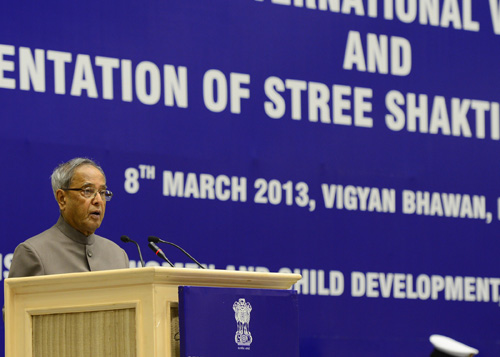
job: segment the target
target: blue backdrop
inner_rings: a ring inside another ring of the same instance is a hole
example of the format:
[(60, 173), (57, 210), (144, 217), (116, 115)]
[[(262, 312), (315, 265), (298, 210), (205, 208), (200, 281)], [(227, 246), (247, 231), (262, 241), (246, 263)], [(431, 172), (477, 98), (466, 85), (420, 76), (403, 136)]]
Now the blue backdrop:
[[(334, 0), (167, 0), (146, 2), (118, 1), (74, 3), (44, 2), (37, 3), (9, 2), (0, 11), (0, 138), (3, 197), (2, 279), (7, 276), (15, 245), (55, 224), (59, 213), (51, 191), (49, 177), (55, 165), (79, 155), (93, 158), (102, 165), (114, 195), (98, 233), (117, 242), (123, 233), (141, 242), (148, 265), (161, 264), (145, 246), (149, 234), (178, 243), (210, 268), (302, 273), (304, 279), (295, 287), (299, 290), (301, 356), (426, 356), (432, 349), (427, 337), (438, 332), (478, 348), (481, 356), (498, 356), (500, 274), (498, 268), (500, 107), (498, 102), (500, 11), (499, 1), (443, 0), (374, 1)], [(176, 251), (165, 250), (170, 259), (185, 267), (187, 260)], [(134, 267), (139, 259), (133, 245), (125, 246)]]

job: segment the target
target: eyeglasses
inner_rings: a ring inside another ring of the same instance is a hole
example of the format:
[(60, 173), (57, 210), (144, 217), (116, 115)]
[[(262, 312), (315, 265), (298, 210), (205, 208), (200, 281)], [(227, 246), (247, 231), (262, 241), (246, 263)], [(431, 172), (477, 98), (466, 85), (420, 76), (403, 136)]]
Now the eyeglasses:
[(112, 192), (108, 190), (96, 190), (95, 188), (89, 187), (86, 187), (82, 188), (67, 188), (62, 190), (69, 191), (80, 191), (82, 195), (86, 198), (95, 198), (98, 193), (104, 201), (110, 201), (113, 196)]

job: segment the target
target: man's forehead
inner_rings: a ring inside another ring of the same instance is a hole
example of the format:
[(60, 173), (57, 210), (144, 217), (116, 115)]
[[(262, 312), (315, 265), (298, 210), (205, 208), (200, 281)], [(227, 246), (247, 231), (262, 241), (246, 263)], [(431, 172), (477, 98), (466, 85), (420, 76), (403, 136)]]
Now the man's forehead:
[(105, 186), (106, 182), (104, 175), (96, 168), (90, 165), (84, 165), (75, 169), (72, 180), (73, 183), (78, 183), (88, 185), (96, 185)]

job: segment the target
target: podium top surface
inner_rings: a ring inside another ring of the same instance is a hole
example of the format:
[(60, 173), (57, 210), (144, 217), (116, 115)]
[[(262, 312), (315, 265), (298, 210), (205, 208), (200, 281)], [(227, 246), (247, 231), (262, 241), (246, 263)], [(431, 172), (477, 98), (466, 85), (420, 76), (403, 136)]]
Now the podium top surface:
[(5, 289), (18, 294), (40, 292), (57, 291), (69, 289), (84, 289), (90, 287), (109, 287), (147, 285), (159, 285), (176, 286), (180, 285), (254, 288), (267, 289), (288, 289), (301, 278), (301, 274), (268, 273), (206, 269), (195, 269), (160, 267), (146, 267), (142, 268), (135, 268), (90, 272), (85, 272), (28, 277), (16, 278), (9, 278), (5, 280)]

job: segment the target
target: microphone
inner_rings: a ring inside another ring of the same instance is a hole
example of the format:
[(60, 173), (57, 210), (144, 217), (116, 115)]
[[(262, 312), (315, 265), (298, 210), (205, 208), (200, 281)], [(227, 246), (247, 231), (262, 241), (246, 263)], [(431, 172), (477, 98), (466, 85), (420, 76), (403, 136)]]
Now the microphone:
[(125, 243), (130, 242), (134, 243), (137, 247), (139, 255), (140, 260), (142, 267), (145, 267), (145, 264), (142, 256), (140, 247), (137, 242), (131, 239), (127, 236), (126, 235), (122, 235), (121, 237), (121, 241)]
[(165, 243), (173, 246), (179, 249), (180, 250), (188, 257), (194, 262), (202, 269), (205, 269), (205, 267), (203, 266), (194, 258), (182, 248), (179, 246), (173, 243), (166, 241), (154, 236), (150, 236), (149, 235), (148, 240), (150, 243)]
[(155, 243), (150, 241), (148, 244), (148, 245), (155, 253), (158, 256), (164, 260), (172, 267), (174, 267), (174, 266), (166, 256), (163, 252)]

